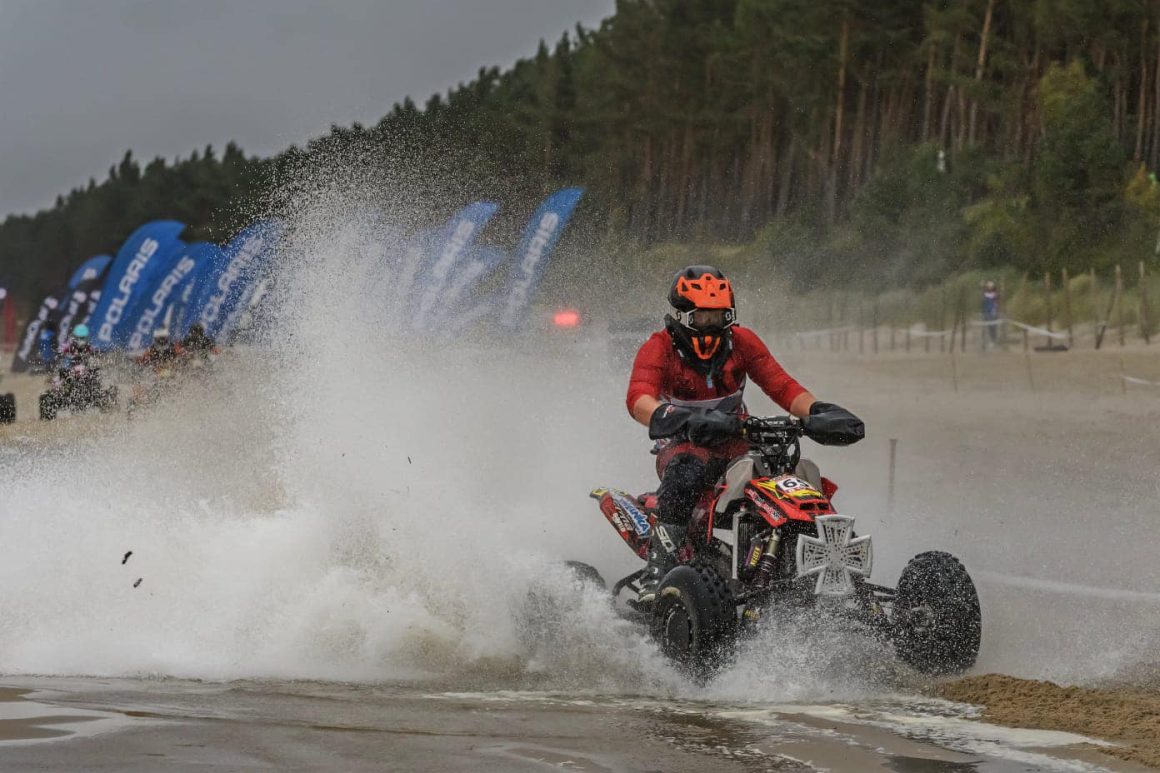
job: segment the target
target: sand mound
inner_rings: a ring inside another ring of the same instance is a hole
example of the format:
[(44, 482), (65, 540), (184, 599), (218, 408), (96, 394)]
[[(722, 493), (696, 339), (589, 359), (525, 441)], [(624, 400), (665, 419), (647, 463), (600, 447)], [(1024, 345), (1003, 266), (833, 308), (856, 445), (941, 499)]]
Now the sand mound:
[(985, 706), (984, 719), (1005, 725), (1072, 732), (1103, 738), (1120, 745), (1103, 751), (1118, 757), (1160, 768), (1160, 690), (1131, 687), (1099, 688), (1065, 687), (1049, 682), (1023, 679), (995, 674), (988, 675), (969, 677), (942, 685), (939, 690), (941, 696), (951, 700)]

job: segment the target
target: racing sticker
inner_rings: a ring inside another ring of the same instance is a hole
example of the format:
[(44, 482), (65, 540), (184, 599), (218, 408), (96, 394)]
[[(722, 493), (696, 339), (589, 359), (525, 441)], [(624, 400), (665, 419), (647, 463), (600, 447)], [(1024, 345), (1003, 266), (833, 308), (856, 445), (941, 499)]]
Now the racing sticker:
[(613, 507), (606, 513), (609, 519), (617, 530), (621, 533), (626, 535), (635, 532), (635, 527), (620, 509), (613, 502)]
[(626, 495), (621, 492), (612, 492), (612, 497), (618, 508), (630, 518), (638, 534), (644, 536), (650, 532), (650, 525), (647, 517)]
[(751, 489), (747, 489), (745, 492), (746, 497), (750, 500), (760, 513), (768, 519), (776, 526), (786, 522), (785, 516), (781, 513), (769, 502), (760, 494)]
[(793, 476), (755, 481), (755, 485), (773, 493), (780, 498), (792, 498), (796, 499), (815, 498), (822, 498), (823, 494), (807, 481)]

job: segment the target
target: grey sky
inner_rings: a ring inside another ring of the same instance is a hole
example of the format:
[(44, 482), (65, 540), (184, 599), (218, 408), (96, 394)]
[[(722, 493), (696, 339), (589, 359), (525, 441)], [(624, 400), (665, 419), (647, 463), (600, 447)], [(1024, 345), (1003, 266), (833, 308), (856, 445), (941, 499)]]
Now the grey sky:
[(331, 123), (374, 122), (407, 94), (419, 101), (471, 77), (483, 65), (505, 65), (533, 53), (541, 37), (553, 41), (580, 21), (591, 28), (613, 11), (613, 0), (29, 0), (0, 0), (0, 215), (49, 207), (56, 195), (104, 174), (130, 147), (141, 158), (182, 156), (211, 142), (219, 148), (232, 138), (248, 152), (266, 155), (325, 132)]

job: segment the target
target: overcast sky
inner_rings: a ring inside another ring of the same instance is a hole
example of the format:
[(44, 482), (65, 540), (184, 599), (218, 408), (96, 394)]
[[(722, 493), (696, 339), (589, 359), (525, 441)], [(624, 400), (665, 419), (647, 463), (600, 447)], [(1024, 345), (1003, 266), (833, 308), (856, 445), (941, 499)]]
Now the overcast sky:
[(130, 148), (140, 158), (184, 156), (194, 149), (236, 140), (248, 153), (266, 155), (325, 132), (331, 124), (373, 123), (405, 96), (410, 94), (421, 104), (431, 94), (472, 78), (481, 65), (505, 65), (533, 53), (541, 37), (553, 41), (580, 22), (592, 28), (613, 11), (613, 0), (0, 0), (0, 216), (50, 207), (56, 195), (98, 178)]

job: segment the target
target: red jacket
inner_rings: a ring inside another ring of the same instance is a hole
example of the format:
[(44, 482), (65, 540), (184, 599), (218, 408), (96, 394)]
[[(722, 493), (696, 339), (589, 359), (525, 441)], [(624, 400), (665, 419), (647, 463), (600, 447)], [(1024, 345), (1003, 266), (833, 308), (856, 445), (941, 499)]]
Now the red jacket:
[(710, 387), (706, 378), (680, 359), (667, 330), (656, 332), (642, 345), (635, 359), (627, 395), (627, 405), (630, 415), (637, 400), (645, 394), (666, 401), (689, 402), (718, 400), (743, 393), (747, 375), (779, 406), (787, 412), (794, 399), (807, 390), (785, 372), (755, 332), (735, 324), (732, 328), (732, 351), (722, 370), (721, 376)]

